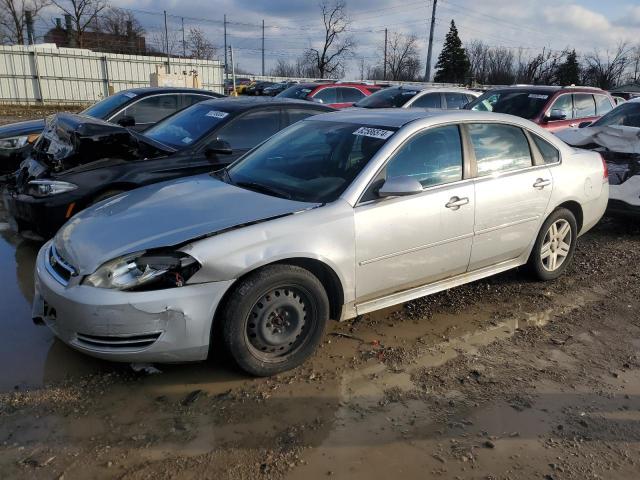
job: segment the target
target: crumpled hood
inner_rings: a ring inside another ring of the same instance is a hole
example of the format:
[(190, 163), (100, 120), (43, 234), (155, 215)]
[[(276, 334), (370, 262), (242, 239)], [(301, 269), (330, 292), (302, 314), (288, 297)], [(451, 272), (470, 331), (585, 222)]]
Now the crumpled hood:
[(640, 154), (640, 128), (624, 126), (596, 126), (577, 129), (567, 129), (556, 133), (557, 136), (566, 143), (575, 147), (582, 147), (592, 145), (598, 145), (614, 152)]
[(194, 239), (241, 225), (260, 221), (312, 208), (319, 204), (294, 201), (262, 194), (236, 187), (205, 174), (151, 185), (125, 193), (99, 203), (77, 214), (61, 228), (54, 238), (55, 245), (60, 254), (83, 275), (91, 273), (105, 262), (126, 254), (143, 250), (178, 245)]
[(0, 126), (0, 139), (23, 135), (27, 135), (37, 133), (41, 133), (45, 125), (44, 119), (39, 119), (35, 120), (31, 120)]

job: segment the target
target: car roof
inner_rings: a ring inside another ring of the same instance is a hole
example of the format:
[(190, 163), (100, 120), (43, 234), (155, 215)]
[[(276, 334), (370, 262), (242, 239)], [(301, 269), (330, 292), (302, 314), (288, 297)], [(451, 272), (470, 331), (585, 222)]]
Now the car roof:
[(197, 105), (209, 105), (223, 110), (228, 112), (243, 111), (266, 106), (273, 106), (296, 105), (309, 108), (313, 107), (323, 109), (329, 111), (334, 110), (329, 107), (303, 100), (278, 97), (225, 97), (221, 98), (216, 98), (209, 100), (202, 101)]
[(398, 109), (381, 108), (379, 109), (364, 109), (342, 110), (314, 115), (311, 120), (351, 123), (370, 126), (381, 126), (395, 128), (399, 128), (414, 121), (424, 119), (431, 119), (444, 122), (449, 121), (455, 122), (472, 121), (500, 121), (513, 124), (527, 125), (536, 129), (535, 124), (525, 119), (511, 115), (497, 113), (466, 110), (447, 110), (422, 108)]
[(127, 92), (134, 93), (141, 96), (146, 95), (157, 93), (194, 93), (210, 95), (222, 95), (218, 93), (208, 90), (202, 89), (198, 89), (186, 87), (139, 87), (130, 89), (122, 90), (116, 93), (122, 93)]
[(507, 91), (526, 92), (533, 91), (546, 93), (550, 94), (562, 91), (565, 92), (581, 92), (606, 93), (605, 91), (596, 87), (582, 86), (560, 86), (538, 85), (512, 85), (510, 86), (498, 87), (490, 89), (485, 92), (500, 91)]

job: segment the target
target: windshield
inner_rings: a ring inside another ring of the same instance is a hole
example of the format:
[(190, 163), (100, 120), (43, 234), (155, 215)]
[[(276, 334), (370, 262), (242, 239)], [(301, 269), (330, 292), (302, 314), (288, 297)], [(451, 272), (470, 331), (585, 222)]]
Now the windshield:
[(640, 128), (640, 102), (628, 102), (620, 105), (603, 116), (598, 120), (590, 125), (592, 126), (617, 126), (615, 125)]
[(230, 167), (227, 171), (230, 182), (239, 186), (300, 201), (326, 203), (336, 200), (388, 139), (397, 129), (386, 127), (366, 127), (357, 124), (314, 120), (306, 120), (297, 123), (277, 134)]
[(187, 147), (193, 144), (207, 134), (213, 129), (225, 121), (229, 114), (228, 112), (222, 111), (206, 101), (192, 106), (171, 116), (145, 131), (144, 135), (164, 144), (175, 148), (179, 150)]
[(548, 93), (540, 92), (504, 90), (506, 91), (490, 91), (485, 93), (469, 104), (465, 108), (467, 109), (481, 111), (492, 111), (498, 113), (510, 114), (527, 119), (532, 119), (538, 116), (544, 108), (550, 96)]
[(277, 97), (284, 98), (302, 99), (306, 99), (307, 96), (316, 86), (311, 87), (303, 85), (295, 85), (286, 89), (277, 95)]
[(366, 97), (355, 103), (355, 107), (370, 108), (398, 108), (403, 106), (408, 101), (416, 95), (419, 91), (415, 89), (411, 89), (400, 87), (391, 87), (378, 91), (367, 97)]
[(119, 107), (130, 101), (138, 95), (132, 92), (124, 92), (112, 95), (98, 102), (81, 112), (83, 114), (94, 118), (105, 119), (111, 113)]

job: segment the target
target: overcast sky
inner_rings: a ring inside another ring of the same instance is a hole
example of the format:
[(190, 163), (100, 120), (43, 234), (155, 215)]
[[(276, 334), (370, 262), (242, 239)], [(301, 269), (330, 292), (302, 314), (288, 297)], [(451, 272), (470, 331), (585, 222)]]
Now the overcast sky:
[[(561, 50), (567, 47), (586, 52), (597, 48), (603, 51), (615, 48), (620, 41), (640, 43), (640, 0), (634, 0), (470, 0), (438, 0), (435, 31), (434, 58), (438, 55), (451, 18), (455, 20), (463, 43), (479, 38), (490, 45), (523, 48), (528, 52), (537, 52), (543, 48)], [(225, 12), (229, 21), (228, 42), (233, 45), (237, 63), (243, 68), (260, 74), (261, 23), (264, 18), (266, 26), (266, 70), (270, 69), (278, 58), (293, 59), (311, 45), (316, 45), (322, 37), (321, 19), (317, 0), (111, 0), (111, 4), (136, 10), (136, 15), (150, 34), (163, 27), (162, 10), (169, 12), (169, 27), (180, 39), (182, 19), (176, 17), (184, 16), (185, 29), (195, 25), (205, 30), (217, 47), (223, 44), (222, 18)], [(419, 38), (423, 62), (426, 57), (429, 20), (431, 16), (431, 0), (346, 0), (349, 15), (352, 20), (351, 29), (358, 45), (346, 74), (353, 78), (359, 77), (362, 60), (367, 65), (378, 64), (386, 26), (390, 32), (413, 33)]]

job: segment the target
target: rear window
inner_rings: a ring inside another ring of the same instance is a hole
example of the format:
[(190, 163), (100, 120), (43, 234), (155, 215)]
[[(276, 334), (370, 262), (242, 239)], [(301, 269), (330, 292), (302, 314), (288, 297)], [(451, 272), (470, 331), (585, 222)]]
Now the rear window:
[(498, 113), (512, 114), (527, 119), (532, 119), (538, 116), (542, 111), (550, 98), (550, 94), (544, 91), (514, 91), (510, 90), (494, 91), (496, 90), (487, 92), (466, 106), (466, 109), (481, 111), (492, 111)]
[(356, 103), (355, 106), (365, 108), (400, 108), (419, 92), (417, 89), (412, 89), (400, 87), (390, 87), (376, 92), (369, 96), (364, 98)]
[(613, 107), (608, 97), (604, 95), (595, 95), (596, 105), (596, 114), (601, 116), (611, 111)]
[(595, 116), (596, 114), (596, 110), (593, 95), (589, 94), (579, 94), (574, 94), (574, 100), (575, 118), (581, 118)]

